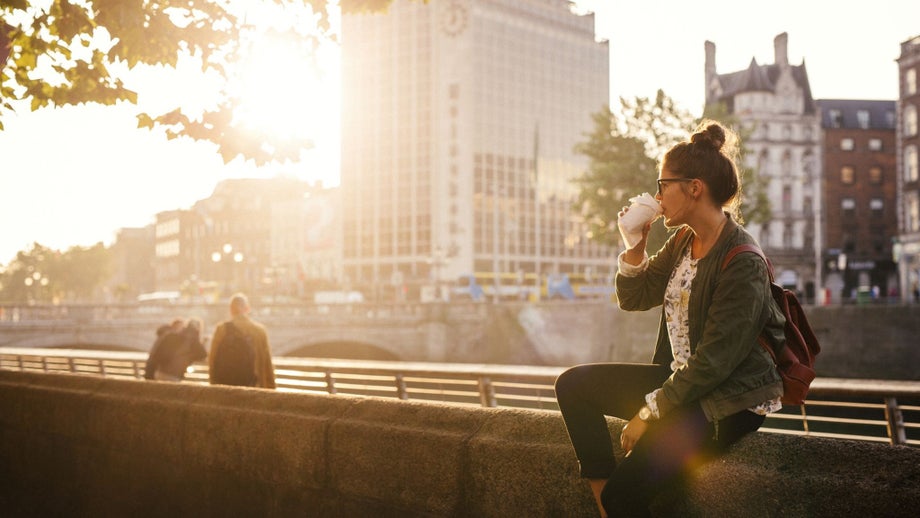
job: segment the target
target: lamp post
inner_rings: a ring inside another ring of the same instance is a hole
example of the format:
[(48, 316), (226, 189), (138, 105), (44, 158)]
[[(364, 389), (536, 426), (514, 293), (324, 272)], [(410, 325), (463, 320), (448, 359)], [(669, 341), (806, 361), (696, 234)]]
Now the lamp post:
[(50, 283), (49, 279), (40, 272), (35, 271), (24, 278), (24, 283), (29, 293), (27, 293), (27, 299), (30, 292), (32, 295), (31, 300), (36, 301), (40, 301), (42, 293), (42, 288), (46, 287)]
[(430, 267), (430, 274), (434, 283), (435, 291), (435, 300), (446, 300), (446, 297), (442, 297), (441, 288), (441, 280), (440, 269), (447, 264), (447, 256), (445, 250), (439, 245), (434, 248), (434, 249), (427, 261)]
[(235, 264), (239, 264), (243, 262), (245, 258), (243, 253), (239, 251), (234, 252), (233, 246), (228, 243), (223, 245), (222, 250), (211, 253), (211, 261), (216, 264), (222, 263), (226, 264), (227, 271), (225, 275), (225, 286), (230, 289), (225, 290), (231, 293), (235, 288), (236, 282), (236, 269)]

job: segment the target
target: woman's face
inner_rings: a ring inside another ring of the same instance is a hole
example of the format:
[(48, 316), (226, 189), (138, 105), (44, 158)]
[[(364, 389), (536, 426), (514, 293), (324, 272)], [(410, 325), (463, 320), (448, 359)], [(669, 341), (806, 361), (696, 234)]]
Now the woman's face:
[(655, 197), (661, 205), (664, 218), (664, 224), (668, 227), (672, 227), (677, 226), (686, 222), (685, 216), (693, 202), (693, 198), (687, 194), (686, 185), (694, 181), (694, 179), (678, 177), (672, 174), (666, 167), (662, 167), (658, 180), (658, 190)]

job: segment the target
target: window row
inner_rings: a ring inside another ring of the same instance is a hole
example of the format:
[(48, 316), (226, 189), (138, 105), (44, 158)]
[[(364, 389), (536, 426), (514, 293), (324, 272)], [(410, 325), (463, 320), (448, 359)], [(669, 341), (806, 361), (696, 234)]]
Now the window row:
[[(878, 138), (872, 138), (868, 140), (867, 147), (869, 151), (879, 151), (883, 150), (883, 144), (882, 139)], [(852, 151), (856, 149), (855, 142), (854, 138), (842, 138), (840, 142), (840, 149), (844, 151)]]
[[(873, 122), (878, 126), (893, 127), (895, 120), (895, 113), (892, 111), (886, 111), (884, 124), (878, 121), (872, 121), (870, 111), (866, 109), (858, 109), (856, 112), (856, 119), (857, 127), (861, 129), (869, 129)], [(828, 112), (829, 125), (833, 128), (844, 128), (845, 124), (842, 110), (838, 109), (830, 109)]]
[[(853, 185), (856, 181), (856, 172), (853, 166), (843, 166), (840, 171), (840, 180), (842, 184)], [(872, 184), (881, 184), (883, 180), (883, 172), (881, 167), (875, 166), (869, 168), (868, 173), (868, 181)]]
[[(846, 197), (841, 199), (841, 211), (843, 216), (856, 216), (857, 207), (857, 203), (854, 198)], [(884, 212), (884, 206), (885, 208), (884, 200), (880, 198), (873, 198), (869, 200), (868, 208), (872, 216), (881, 216)]]

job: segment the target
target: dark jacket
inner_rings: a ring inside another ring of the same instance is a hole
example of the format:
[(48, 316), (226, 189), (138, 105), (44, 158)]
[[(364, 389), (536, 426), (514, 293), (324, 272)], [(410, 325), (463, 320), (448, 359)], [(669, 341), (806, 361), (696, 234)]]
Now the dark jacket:
[[(783, 328), (785, 321), (771, 294), (767, 266), (759, 256), (747, 253), (736, 256), (725, 270), (721, 271), (722, 261), (729, 250), (738, 245), (757, 242), (744, 229), (729, 219), (711, 250), (697, 264), (697, 274), (692, 282), (689, 304), (689, 332), (691, 356), (686, 366), (671, 374), (662, 386), (657, 399), (660, 414), (664, 415), (676, 406), (699, 402), (709, 420), (714, 421), (782, 395), (782, 382), (771, 357), (757, 342), (762, 329), (771, 334), (776, 344), (784, 342)], [(676, 232), (649, 262), (648, 268), (636, 277), (616, 276), (616, 284), (620, 307), (626, 311), (646, 310), (662, 304), (669, 277), (692, 240), (692, 232)], [(653, 363), (667, 365), (673, 357), (663, 309)]]
[[(255, 387), (276, 389), (276, 383), (270, 347), (266, 331), (264, 326), (245, 315), (237, 315), (230, 320), (236, 328), (250, 337), (255, 350), (254, 368), (257, 378)], [(214, 367), (214, 358), (219, 354), (220, 346), (227, 332), (226, 326), (228, 322), (224, 322), (217, 326), (212, 337), (209, 358), (209, 365), (212, 371)], [(215, 382), (210, 379), (211, 384)]]
[(179, 379), (183, 378), (189, 365), (207, 357), (207, 352), (201, 343), (199, 331), (191, 328), (186, 328), (178, 332), (168, 331), (158, 338), (151, 349), (145, 368), (145, 379), (154, 379), (155, 372), (159, 371)]

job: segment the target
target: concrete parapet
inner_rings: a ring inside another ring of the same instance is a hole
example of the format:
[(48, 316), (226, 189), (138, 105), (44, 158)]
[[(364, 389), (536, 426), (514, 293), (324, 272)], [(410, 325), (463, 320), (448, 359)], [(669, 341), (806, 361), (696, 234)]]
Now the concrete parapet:
[[(521, 410), (472, 408), (371, 398), (294, 394), (268, 391), (75, 376), (0, 371), (0, 514), (7, 516), (196, 516), (566, 517), (597, 516), (587, 485), (578, 478), (575, 460), (559, 413)], [(654, 509), (661, 516), (913, 516), (920, 504), (920, 450), (914, 448), (756, 433), (739, 444), (728, 456), (699, 468), (685, 492), (657, 500)], [(613, 434), (621, 422), (610, 420)]]

